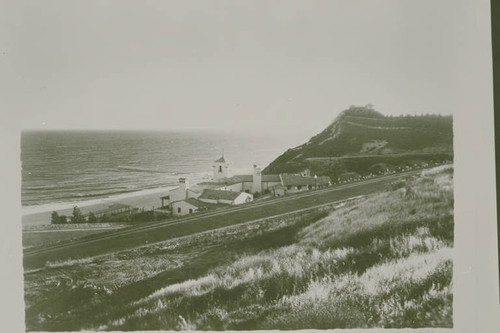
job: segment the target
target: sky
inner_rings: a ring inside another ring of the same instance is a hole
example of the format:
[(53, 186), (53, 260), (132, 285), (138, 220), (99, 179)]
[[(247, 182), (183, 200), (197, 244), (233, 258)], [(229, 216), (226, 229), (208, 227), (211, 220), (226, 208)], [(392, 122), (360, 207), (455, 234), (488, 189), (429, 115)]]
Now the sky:
[(479, 22), (468, 0), (370, 1), (125, 1), (45, 1), (7, 1), (0, 12), (0, 70), (4, 73), (0, 82), (2, 111), (18, 118), (22, 129), (200, 129), (254, 133), (295, 133), (305, 137), (314, 135), (328, 125), (338, 113), (352, 105), (374, 104), (375, 109), (385, 114), (455, 113), (462, 107), (468, 86), (474, 84), (475, 65), (482, 57), (475, 32)]

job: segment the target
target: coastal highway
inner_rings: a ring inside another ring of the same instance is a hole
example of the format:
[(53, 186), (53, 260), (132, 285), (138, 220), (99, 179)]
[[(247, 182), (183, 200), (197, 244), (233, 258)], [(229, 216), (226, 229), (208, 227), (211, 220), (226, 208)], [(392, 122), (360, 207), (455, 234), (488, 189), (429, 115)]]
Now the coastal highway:
[(138, 247), (197, 233), (249, 222), (260, 219), (301, 210), (375, 192), (383, 189), (390, 183), (400, 178), (421, 172), (417, 170), (403, 173), (384, 176), (342, 185), (338, 185), (319, 190), (301, 193), (270, 200), (257, 201), (249, 204), (188, 216), (181, 218), (151, 223), (110, 232), (105, 232), (78, 240), (55, 245), (24, 249), (23, 261), (25, 270), (35, 269), (44, 266), (47, 261), (51, 262), (72, 259), (77, 259), (105, 254)]

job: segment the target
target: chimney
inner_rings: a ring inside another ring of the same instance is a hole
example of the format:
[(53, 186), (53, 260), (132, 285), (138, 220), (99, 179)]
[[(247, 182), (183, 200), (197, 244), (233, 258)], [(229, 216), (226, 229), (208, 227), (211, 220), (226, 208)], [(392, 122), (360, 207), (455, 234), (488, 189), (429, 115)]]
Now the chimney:
[(258, 165), (254, 165), (252, 188), (251, 192), (253, 193), (257, 193), (257, 192), (261, 193), (262, 191), (262, 180), (261, 169), (256, 166)]

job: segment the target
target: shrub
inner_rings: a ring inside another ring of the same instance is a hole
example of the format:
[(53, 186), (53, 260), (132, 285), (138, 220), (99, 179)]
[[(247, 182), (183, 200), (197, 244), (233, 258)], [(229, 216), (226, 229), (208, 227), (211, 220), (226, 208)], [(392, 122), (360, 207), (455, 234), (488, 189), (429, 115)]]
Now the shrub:
[(51, 217), (51, 224), (63, 224), (67, 223), (67, 217), (64, 215), (60, 215), (55, 211), (53, 211)]
[(54, 224), (59, 224), (60, 222), (60, 218), (57, 212), (55, 211), (53, 211), (51, 215), (51, 223)]
[(88, 223), (97, 223), (98, 221), (98, 220), (94, 213), (92, 212), (90, 212), (88, 216)]
[(357, 180), (361, 177), (358, 173), (354, 172), (346, 172), (339, 176), (338, 181), (345, 182), (343, 181), (348, 181)]
[(373, 165), (369, 168), (369, 172), (370, 172), (377, 175), (383, 174), (389, 171), (387, 164), (383, 163), (378, 163)]

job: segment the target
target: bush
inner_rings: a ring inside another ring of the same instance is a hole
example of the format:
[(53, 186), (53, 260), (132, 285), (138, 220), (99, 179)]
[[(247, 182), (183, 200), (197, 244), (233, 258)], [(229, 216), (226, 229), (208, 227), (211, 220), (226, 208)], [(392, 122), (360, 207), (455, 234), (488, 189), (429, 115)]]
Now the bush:
[(403, 188), (407, 185), (407, 181), (400, 179), (393, 182), (392, 182), (386, 186), (386, 190), (393, 191)]
[(339, 176), (338, 181), (342, 182), (345, 181), (350, 181), (357, 180), (361, 177), (358, 173), (352, 172), (346, 172)]
[(97, 223), (98, 221), (98, 219), (97, 218), (93, 212), (90, 212), (88, 218), (88, 223)]
[(59, 216), (57, 212), (55, 211), (53, 211), (51, 217), (51, 223), (54, 224), (58, 224), (60, 220), (59, 221)]
[(129, 221), (133, 223), (142, 223), (163, 220), (167, 219), (171, 217), (171, 215), (167, 213), (161, 213), (153, 211), (144, 211), (130, 215)]
[(67, 217), (64, 215), (60, 215), (55, 211), (53, 211), (51, 217), (51, 224), (62, 224), (67, 223)]
[(378, 163), (373, 165), (369, 168), (369, 170), (370, 172), (378, 175), (386, 173), (389, 169), (386, 163)]

